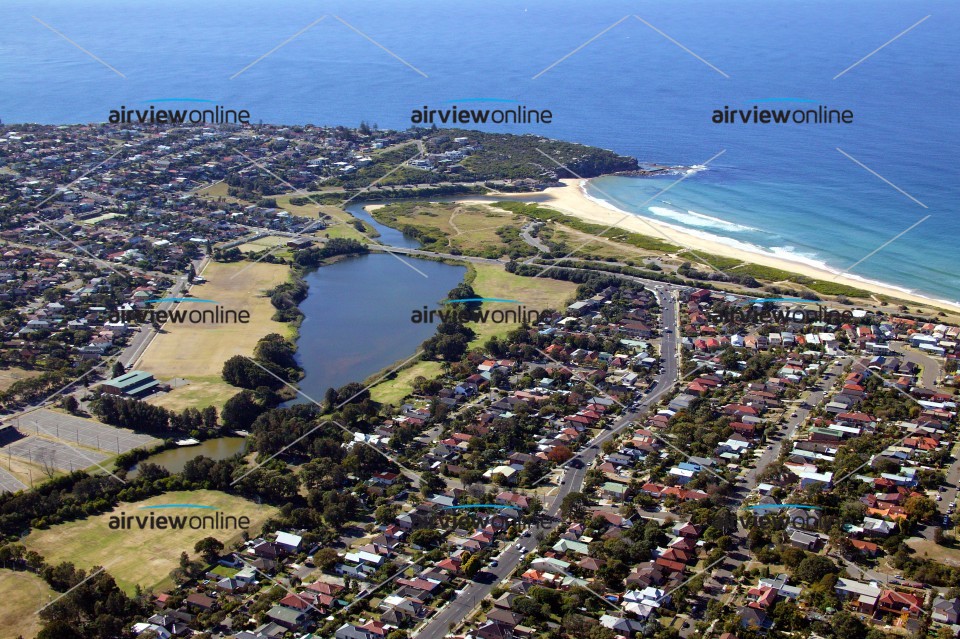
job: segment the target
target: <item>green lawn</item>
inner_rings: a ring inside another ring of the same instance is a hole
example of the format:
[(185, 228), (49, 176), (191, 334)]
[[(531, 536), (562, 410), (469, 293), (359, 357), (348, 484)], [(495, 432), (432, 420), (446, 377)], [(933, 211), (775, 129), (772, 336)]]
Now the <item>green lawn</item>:
[(423, 376), (429, 380), (441, 374), (442, 370), (442, 363), (431, 361), (419, 361), (409, 367), (397, 372), (392, 378), (388, 378), (371, 388), (371, 396), (374, 401), (386, 404), (399, 405), (405, 397), (413, 391), (413, 380), (418, 376)]
[(218, 565), (209, 572), (212, 572), (223, 577), (228, 578), (234, 576), (241, 571), (239, 569), (221, 565)]
[[(550, 279), (546, 277), (524, 277), (509, 273), (500, 265), (473, 265), (476, 275), (471, 285), (479, 296), (517, 300), (528, 309), (540, 310), (547, 309), (563, 309), (572, 300), (577, 287), (576, 283)], [(492, 336), (502, 336), (521, 325), (517, 323), (507, 324), (477, 323), (468, 324), (477, 334), (470, 347), (480, 346)], [(516, 304), (489, 303), (483, 306), (491, 309), (516, 309)]]

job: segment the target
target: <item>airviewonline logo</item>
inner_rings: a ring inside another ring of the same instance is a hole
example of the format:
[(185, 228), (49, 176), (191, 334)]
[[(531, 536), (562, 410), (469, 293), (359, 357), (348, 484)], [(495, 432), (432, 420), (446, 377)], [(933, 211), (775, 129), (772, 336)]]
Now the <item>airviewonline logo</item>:
[[(858, 321), (853, 311), (824, 308), (819, 301), (797, 298), (758, 298), (738, 303), (726, 303), (711, 311), (711, 315), (723, 323), (756, 323), (763, 322), (781, 324), (823, 322), (827, 324), (841, 324)], [(798, 307), (800, 305), (815, 305), (817, 309)], [(798, 305), (792, 308), (784, 308), (781, 304), (793, 304)]]
[[(713, 109), (711, 121), (716, 124), (853, 124), (854, 115), (852, 110), (831, 108), (814, 100), (805, 98), (764, 98), (753, 100), (753, 108), (739, 109), (724, 105), (723, 109)], [(768, 103), (770, 102), (787, 102), (808, 103), (810, 107), (787, 109), (762, 107), (755, 103)]]
[[(410, 120), (412, 124), (496, 124), (548, 124), (552, 122), (553, 112), (548, 109), (532, 109), (514, 100), (495, 98), (461, 98), (463, 99), (446, 101), (444, 108), (431, 108), (426, 104), (420, 109), (412, 109)], [(480, 103), (503, 103), (505, 108), (465, 108), (458, 106), (456, 102), (463, 103), (471, 102)]]
[[(530, 309), (517, 300), (498, 298), (475, 297), (445, 300), (440, 303), (450, 307), (443, 309), (429, 309), (426, 305), (419, 309), (414, 309), (411, 314), (411, 322), (417, 324), (430, 324), (439, 322), (480, 323), (491, 323), (495, 324), (516, 323), (536, 324), (545, 311), (541, 310)], [(469, 304), (499, 303), (518, 304), (515, 309), (485, 309), (481, 306), (469, 306)]]
[[(250, 118), (250, 112), (243, 109), (239, 110), (229, 109), (222, 105), (216, 104), (214, 100), (191, 98), (155, 98), (144, 102), (151, 103), (148, 108), (141, 109), (129, 108), (122, 104), (119, 109), (111, 109), (107, 121), (112, 124), (249, 124)], [(206, 103), (214, 105), (195, 109), (175, 109), (159, 107), (152, 103)]]
[(156, 321), (161, 324), (169, 322), (175, 324), (228, 324), (233, 323), (247, 324), (250, 320), (250, 313), (246, 310), (227, 309), (213, 300), (194, 298), (163, 298), (144, 300), (144, 304), (161, 303), (190, 303), (213, 304), (214, 308), (194, 309), (175, 308), (168, 310), (161, 310), (150, 308), (117, 308), (108, 318), (112, 323), (127, 322), (148, 323)]
[[(131, 514), (121, 511), (119, 515), (110, 515), (108, 527), (113, 530), (245, 530), (249, 528), (250, 521), (248, 516), (237, 516), (224, 514), (215, 506), (185, 503), (148, 505), (139, 507), (145, 514)], [(214, 512), (207, 514), (199, 515), (165, 514), (158, 514), (154, 511), (164, 509), (200, 509)]]

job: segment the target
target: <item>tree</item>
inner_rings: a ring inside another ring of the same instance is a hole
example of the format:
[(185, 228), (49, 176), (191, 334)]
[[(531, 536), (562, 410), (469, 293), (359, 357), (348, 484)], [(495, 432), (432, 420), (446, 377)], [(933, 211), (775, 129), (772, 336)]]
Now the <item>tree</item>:
[(783, 563), (790, 568), (796, 568), (804, 559), (807, 554), (798, 548), (789, 546), (783, 548), (780, 552), (780, 556)]
[(257, 418), (264, 411), (254, 399), (254, 395), (252, 391), (248, 390), (242, 390), (225, 402), (221, 416), (224, 426), (235, 429), (244, 430), (250, 427)]
[(338, 562), (339, 559), (336, 551), (332, 548), (327, 547), (319, 550), (313, 555), (314, 564), (323, 571), (326, 572), (332, 570)]
[(810, 555), (803, 559), (797, 567), (794, 574), (796, 578), (804, 582), (813, 583), (818, 581), (827, 575), (838, 571), (836, 565), (829, 559), (825, 557), (817, 555)]
[(70, 414), (75, 415), (79, 408), (79, 403), (76, 398), (72, 395), (66, 395), (63, 399), (61, 403), (62, 407), (70, 413)]
[(275, 333), (271, 333), (260, 339), (255, 348), (254, 353), (254, 358), (263, 363), (271, 363), (281, 368), (290, 369), (297, 369), (298, 367), (295, 358), (295, 346), (280, 334)]
[(466, 577), (473, 578), (480, 569), (482, 565), (481, 560), (479, 555), (475, 555), (467, 559), (462, 566), (462, 570)]
[(425, 528), (414, 531), (409, 538), (410, 543), (425, 549), (437, 547), (443, 539), (443, 535), (438, 530)]
[(201, 412), (203, 425), (207, 430), (213, 430), (217, 428), (218, 422), (217, 409), (213, 406), (204, 407)]
[(224, 544), (212, 536), (208, 536), (195, 543), (194, 551), (200, 553), (204, 560), (208, 563), (212, 564), (217, 560), (224, 547)]
[(126, 370), (123, 364), (118, 360), (113, 364), (113, 365), (111, 374), (113, 378), (119, 377), (125, 374)]
[(857, 617), (842, 609), (832, 617), (833, 636), (839, 639), (866, 639), (868, 630), (864, 623)]
[(258, 363), (243, 355), (237, 355), (227, 359), (222, 368), (222, 378), (231, 385), (251, 390), (263, 386), (275, 389), (283, 385), (284, 370), (277, 370), (276, 366), (269, 362)]
[(426, 497), (443, 491), (446, 487), (446, 483), (444, 479), (432, 471), (426, 471), (421, 475), (420, 482), (420, 492)]
[(566, 446), (561, 444), (553, 447), (547, 454), (547, 459), (552, 462), (559, 464), (561, 464), (573, 457), (573, 452)]
[(937, 632), (936, 639), (955, 639), (955, 634), (953, 630), (947, 626), (941, 626)]
[(908, 516), (916, 521), (924, 521), (930, 519), (937, 511), (936, 503), (927, 496), (918, 494), (910, 497), (904, 502), (904, 510), (907, 512)]
[(53, 620), (44, 626), (44, 627), (37, 635), (37, 639), (83, 639), (83, 635), (79, 633), (72, 623), (61, 620)]
[(713, 512), (713, 520), (710, 524), (726, 535), (737, 530), (737, 521), (736, 514), (728, 508), (720, 508)]
[(582, 516), (586, 509), (588, 503), (588, 499), (583, 493), (574, 491), (566, 495), (561, 502), (560, 510), (564, 519), (576, 519)]
[(543, 503), (538, 497), (534, 496), (528, 500), (528, 506), (526, 514), (530, 521), (536, 521), (539, 516), (543, 511)]
[(392, 503), (386, 503), (377, 507), (374, 514), (375, 520), (378, 524), (386, 525), (394, 521), (399, 512), (399, 506)]

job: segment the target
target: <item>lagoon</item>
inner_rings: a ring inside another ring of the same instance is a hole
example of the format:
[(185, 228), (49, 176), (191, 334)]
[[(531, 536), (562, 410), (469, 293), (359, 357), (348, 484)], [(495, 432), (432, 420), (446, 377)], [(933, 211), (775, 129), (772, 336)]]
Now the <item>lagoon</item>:
[(204, 456), (216, 460), (227, 459), (235, 454), (246, 450), (246, 437), (221, 437), (213, 439), (206, 440), (195, 446), (182, 446), (162, 451), (143, 460), (131, 468), (127, 476), (132, 479), (136, 477), (139, 465), (145, 462), (156, 464), (175, 474), (182, 471), (187, 462), (199, 456)]
[(372, 375), (412, 357), (422, 342), (435, 333), (435, 325), (412, 323), (412, 312), (427, 306), (432, 308), (462, 281), (466, 267), (390, 254), (369, 254), (347, 258), (308, 273), (305, 277), (309, 290), (308, 297), (299, 305), (305, 316), (301, 325), (296, 357), (306, 374), (299, 384), (301, 393), (295, 402), (321, 401), (328, 387), (338, 388), (350, 382), (361, 382)]

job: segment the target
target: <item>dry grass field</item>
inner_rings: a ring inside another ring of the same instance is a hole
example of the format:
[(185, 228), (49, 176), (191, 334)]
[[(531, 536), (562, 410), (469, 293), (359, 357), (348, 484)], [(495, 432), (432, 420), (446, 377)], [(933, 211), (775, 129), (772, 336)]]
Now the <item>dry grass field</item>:
[(39, 376), (43, 371), (21, 369), (21, 368), (12, 367), (10, 368), (0, 369), (0, 390), (6, 390), (16, 382), (21, 380)]
[[(276, 507), (259, 505), (246, 499), (210, 490), (168, 492), (136, 503), (122, 503), (112, 511), (84, 519), (57, 525), (45, 530), (34, 530), (23, 540), (26, 547), (41, 553), (51, 565), (67, 560), (87, 570), (94, 566), (104, 566), (125, 592), (132, 595), (136, 584), (158, 591), (173, 585), (168, 573), (178, 565), (180, 553), (186, 551), (195, 559), (194, 543), (208, 536), (214, 536), (228, 547), (242, 538), (240, 530), (165, 529), (157, 530), (135, 528), (131, 530), (109, 528), (111, 515), (149, 513), (149, 509), (140, 507), (161, 504), (199, 504), (213, 506), (224, 515), (249, 517), (250, 536), (256, 536), (265, 520), (277, 512)], [(171, 508), (153, 512), (170, 516), (209, 516), (215, 511), (207, 510)]]
[(400, 202), (381, 207), (368, 207), (373, 216), (382, 223), (395, 228), (407, 225), (415, 227), (426, 234), (421, 240), (427, 249), (445, 253), (456, 248), (464, 254), (496, 258), (509, 253), (512, 248), (531, 255), (535, 252), (519, 238), (515, 238), (511, 247), (496, 231), (509, 228), (516, 233), (527, 220), (507, 211), (481, 203), (429, 202)]
[[(246, 262), (230, 263), (210, 262), (201, 275), (208, 281), (192, 288), (191, 293), (198, 298), (214, 300), (226, 309), (249, 311), (249, 324), (165, 324), (163, 333), (155, 337), (144, 353), (137, 368), (151, 373), (162, 380), (181, 378), (197, 382), (152, 398), (151, 402), (172, 408), (197, 407), (219, 404), (238, 390), (219, 380), (223, 362), (235, 355), (251, 355), (258, 340), (267, 334), (276, 332), (290, 338), (294, 332), (291, 325), (271, 320), (275, 310), (264, 292), (289, 279), (289, 268), (285, 265)], [(212, 305), (183, 303), (182, 308), (201, 308)]]
[(0, 631), (0, 639), (15, 639), (21, 636), (25, 639), (31, 639), (36, 636), (40, 628), (39, 617), (34, 613), (57, 595), (40, 577), (32, 573), (0, 569)]
[(253, 241), (242, 244), (237, 247), (241, 252), (245, 253), (259, 251), (264, 249), (268, 249), (285, 244), (288, 240), (287, 238), (275, 236), (267, 236)]

